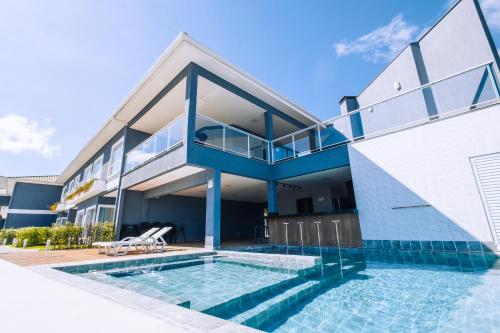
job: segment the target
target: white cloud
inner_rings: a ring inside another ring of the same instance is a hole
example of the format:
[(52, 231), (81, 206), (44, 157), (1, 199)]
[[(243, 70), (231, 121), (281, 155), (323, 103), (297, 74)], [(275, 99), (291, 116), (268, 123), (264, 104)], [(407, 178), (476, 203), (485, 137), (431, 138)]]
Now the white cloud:
[(500, 32), (500, 0), (482, 0), (480, 3), (488, 25), (492, 31)]
[(399, 52), (422, 31), (418, 26), (407, 23), (401, 14), (393, 18), (389, 24), (378, 28), (369, 33), (362, 36), (353, 41), (344, 41), (334, 44), (336, 54), (340, 57), (352, 54), (358, 54), (367, 61), (376, 63), (381, 60), (386, 61), (390, 60)]
[(51, 144), (49, 140), (55, 132), (55, 129), (49, 126), (44, 127), (39, 125), (37, 121), (17, 115), (8, 115), (0, 118), (0, 151), (18, 154), (25, 153), (33, 153), (38, 154), (44, 157), (51, 157), (59, 154), (60, 146), (57, 144)]

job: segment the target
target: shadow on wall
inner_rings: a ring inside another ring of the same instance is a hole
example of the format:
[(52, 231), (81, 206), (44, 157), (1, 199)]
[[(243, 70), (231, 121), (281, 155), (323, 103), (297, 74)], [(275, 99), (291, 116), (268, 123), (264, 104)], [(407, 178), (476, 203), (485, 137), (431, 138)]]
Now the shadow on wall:
[[(478, 239), (435, 207), (433, 203), (425, 200), (411, 189), (372, 161), (351, 145), (348, 150), (351, 163), (351, 170), (354, 183), (356, 201), (358, 207), (362, 236), (366, 240), (404, 240), (427, 241), (479, 241), (492, 245), (492, 239)], [(418, 182), (432, 182), (432, 179), (424, 179), (418, 170), (419, 165), (411, 165), (411, 161), (406, 161), (397, 165), (412, 182), (411, 186), (420, 190), (429, 189), (429, 184), (422, 184)], [(463, 205), (467, 202), (459, 202), (460, 198), (448, 198), (448, 204), (455, 205)], [(488, 228), (487, 221), (474, 221), (479, 224), (473, 226), (479, 229)], [(453, 188), (454, 184), (447, 184), (451, 189), (450, 193), (438, 193), (442, 196), (452, 196), (457, 189)], [(444, 184), (435, 184), (435, 191), (447, 192), (442, 188), (438, 188)], [(486, 223), (483, 227), (480, 223)]]

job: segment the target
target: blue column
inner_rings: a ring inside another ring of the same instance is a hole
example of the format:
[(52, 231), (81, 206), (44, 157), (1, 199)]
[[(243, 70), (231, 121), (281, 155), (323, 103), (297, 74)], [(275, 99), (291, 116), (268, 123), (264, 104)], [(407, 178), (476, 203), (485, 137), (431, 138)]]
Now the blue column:
[(196, 114), (197, 90), (198, 74), (194, 66), (190, 66), (187, 72), (186, 77), (185, 105), (186, 121), (186, 130), (184, 138), (185, 144), (188, 149), (188, 155), (190, 151), (189, 147), (194, 143), (194, 139), (196, 118)]
[(221, 174), (220, 170), (213, 170), (211, 174), (208, 178), (207, 185), (206, 208), (205, 237), (205, 248), (211, 249), (215, 249), (220, 247), (221, 202)]
[(274, 181), (267, 181), (267, 185), (268, 203), (268, 214), (277, 214), (278, 212), (277, 194), (276, 189), (276, 182)]

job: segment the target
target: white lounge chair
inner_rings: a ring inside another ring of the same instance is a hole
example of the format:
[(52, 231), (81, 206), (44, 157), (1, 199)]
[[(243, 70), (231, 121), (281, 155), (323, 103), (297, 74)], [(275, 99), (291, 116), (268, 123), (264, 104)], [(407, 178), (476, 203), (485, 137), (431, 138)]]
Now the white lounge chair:
[(142, 242), (142, 246), (144, 246), (148, 251), (150, 247), (154, 248), (154, 251), (159, 252), (158, 247), (161, 246), (161, 252), (165, 251), (164, 250), (164, 247), (167, 246), (167, 243), (163, 237), (165, 235), (171, 230), (172, 230), (172, 227), (165, 227), (160, 230)]
[[(103, 253), (102, 249), (106, 250), (105, 251), (107, 255), (111, 252), (108, 251), (112, 248), (116, 249), (116, 247), (121, 246), (128, 244), (135, 246), (137, 251), (139, 244), (144, 241), (157, 232), (160, 229), (156, 227), (150, 229), (141, 235), (137, 237), (127, 237), (119, 241), (107, 242), (94, 242), (91, 246), (97, 246), (99, 253)], [(115, 256), (117, 252), (115, 251)]]

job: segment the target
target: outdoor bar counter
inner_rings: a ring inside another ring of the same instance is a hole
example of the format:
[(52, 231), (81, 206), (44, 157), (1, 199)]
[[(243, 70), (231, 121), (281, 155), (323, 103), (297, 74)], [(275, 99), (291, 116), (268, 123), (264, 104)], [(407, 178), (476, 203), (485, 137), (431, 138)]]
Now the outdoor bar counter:
[(337, 246), (337, 241), (335, 225), (332, 221), (339, 221), (338, 226), (338, 232), (341, 247), (362, 247), (361, 233), (358, 215), (354, 212), (348, 212), (344, 213), (317, 213), (305, 215), (276, 215), (268, 217), (269, 227), (269, 244), (286, 244), (286, 237), (288, 237), (288, 245), (301, 245), (300, 228), (300, 222), (302, 222), (302, 237), (304, 246), (318, 246), (318, 226), (319, 228), (319, 237), (321, 242), (321, 246)]

